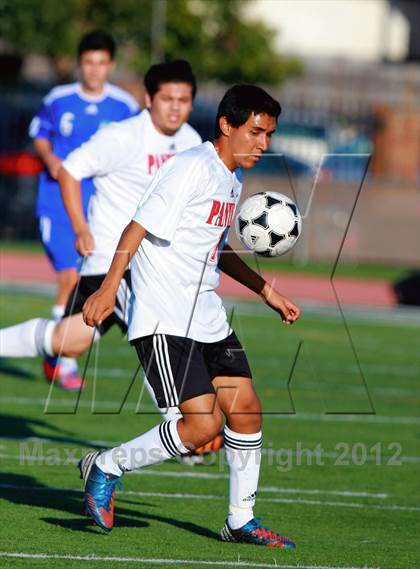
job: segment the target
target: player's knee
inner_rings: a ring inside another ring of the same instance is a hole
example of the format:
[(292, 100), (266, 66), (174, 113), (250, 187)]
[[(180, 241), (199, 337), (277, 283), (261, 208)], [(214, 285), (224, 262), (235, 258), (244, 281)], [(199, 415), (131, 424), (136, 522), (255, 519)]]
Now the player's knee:
[(90, 345), (90, 339), (82, 337), (77, 337), (68, 330), (64, 319), (60, 323), (55, 326), (52, 336), (52, 350), (54, 354), (66, 357), (76, 358), (83, 354)]
[(211, 440), (221, 431), (223, 423), (222, 416), (219, 410), (207, 415), (201, 415), (197, 423), (194, 427), (194, 432), (192, 437), (194, 440), (194, 447), (202, 446)]
[(92, 342), (92, 338), (87, 336), (80, 336), (78, 337), (72, 337), (69, 341), (68, 345), (65, 345), (65, 349), (66, 353), (62, 354), (68, 357), (77, 358), (84, 354), (89, 348)]
[(239, 397), (235, 399), (232, 405), (231, 412), (236, 414), (251, 415), (259, 415), (261, 412), (261, 405), (259, 399), (254, 390), (249, 390), (245, 393), (241, 393)]
[(229, 417), (229, 426), (233, 431), (238, 432), (251, 432), (255, 433), (260, 431), (262, 426), (261, 416), (259, 414), (255, 415), (245, 414), (238, 414)]
[(220, 427), (219, 429), (213, 428), (214, 429), (208, 428), (204, 429), (198, 433), (196, 435), (194, 439), (194, 445), (192, 445), (196, 448), (200, 447), (208, 443), (214, 439), (220, 431)]
[(77, 282), (78, 278), (78, 274), (76, 270), (77, 269), (70, 268), (72, 269), (68, 269), (60, 271), (57, 276), (58, 281), (64, 285), (69, 284), (74, 284)]
[(248, 430), (251, 429), (255, 432), (260, 431), (262, 422), (261, 417), (261, 405), (259, 400), (255, 393), (243, 398), (236, 404), (231, 413), (229, 413), (228, 420), (233, 430), (240, 432), (247, 432), (242, 430), (244, 429)]
[(79, 345), (75, 345), (77, 346), (65, 346), (61, 351), (61, 355), (65, 357), (73, 358), (77, 358), (81, 356), (84, 353), (85, 349), (84, 350), (82, 346)]
[(259, 399), (259, 398), (255, 395), (246, 400), (245, 405), (245, 411), (250, 414), (259, 416), (261, 413), (261, 405)]

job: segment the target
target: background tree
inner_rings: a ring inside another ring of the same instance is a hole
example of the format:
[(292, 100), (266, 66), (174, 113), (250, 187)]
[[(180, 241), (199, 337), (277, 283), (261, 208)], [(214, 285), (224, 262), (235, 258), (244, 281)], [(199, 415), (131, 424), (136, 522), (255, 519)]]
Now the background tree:
[[(217, 80), (229, 83), (241, 81), (277, 84), (289, 76), (301, 72), (301, 63), (296, 59), (283, 57), (273, 48), (276, 31), (261, 21), (247, 17), (247, 6), (254, 0), (168, 0), (164, 4), (166, 15), (161, 51), (165, 59), (181, 58), (189, 59), (201, 80)], [(76, 46), (81, 34), (93, 28), (108, 30), (113, 34), (119, 45), (119, 60), (122, 65), (142, 71), (151, 64), (151, 30), (153, 11), (160, 0), (43, 0), (0, 0), (0, 37), (19, 54), (39, 53), (48, 56), (56, 65), (64, 57), (74, 56)]]

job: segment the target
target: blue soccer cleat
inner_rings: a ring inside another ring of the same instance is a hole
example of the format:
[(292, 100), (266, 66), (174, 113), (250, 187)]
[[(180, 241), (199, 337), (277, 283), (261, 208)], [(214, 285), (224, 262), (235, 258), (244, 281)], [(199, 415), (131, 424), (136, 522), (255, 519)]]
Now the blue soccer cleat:
[(233, 542), (239, 542), (265, 546), (269, 547), (294, 548), (297, 546), (291, 540), (270, 530), (261, 524), (261, 520), (258, 518), (254, 518), (237, 530), (230, 529), (227, 519), (220, 535), (222, 540), (222, 541)]
[(95, 463), (96, 459), (101, 453), (97, 451), (91, 451), (84, 456), (78, 463), (81, 477), (84, 482), (84, 498), (86, 514), (91, 517), (98, 526), (108, 532), (112, 530), (114, 523), (114, 501), (115, 489), (119, 482), (121, 477), (103, 472)]

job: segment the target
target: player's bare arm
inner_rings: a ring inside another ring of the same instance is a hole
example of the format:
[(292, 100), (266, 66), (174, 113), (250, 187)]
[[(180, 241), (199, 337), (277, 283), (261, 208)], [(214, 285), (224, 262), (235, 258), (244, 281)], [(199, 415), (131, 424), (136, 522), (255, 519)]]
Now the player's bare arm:
[(48, 139), (40, 138), (36, 138), (34, 141), (34, 146), (37, 153), (45, 165), (51, 177), (56, 180), (58, 176), (58, 172), (60, 168), (62, 161), (53, 151), (52, 144)]
[(264, 302), (279, 314), (285, 324), (291, 324), (297, 320), (301, 313), (300, 308), (287, 298), (276, 291), (274, 287), (268, 283), (257, 273), (246, 264), (233, 250), (228, 244), (225, 244), (221, 253), (219, 261), (219, 268), (226, 274), (238, 282), (251, 290), (260, 296)]
[(95, 245), (93, 237), (89, 230), (86, 218), (83, 209), (81, 193), (81, 187), (80, 182), (73, 177), (65, 168), (61, 167), (58, 173), (58, 180), (60, 187), (62, 198), (76, 236), (75, 246), (78, 252), (83, 256), (87, 256), (91, 255)]
[(115, 304), (115, 300), (118, 288), (129, 263), (140, 245), (147, 232), (139, 223), (132, 221), (125, 229), (122, 234), (109, 271), (100, 288), (88, 298), (83, 307), (83, 318), (85, 323), (89, 326), (99, 326), (113, 311)]

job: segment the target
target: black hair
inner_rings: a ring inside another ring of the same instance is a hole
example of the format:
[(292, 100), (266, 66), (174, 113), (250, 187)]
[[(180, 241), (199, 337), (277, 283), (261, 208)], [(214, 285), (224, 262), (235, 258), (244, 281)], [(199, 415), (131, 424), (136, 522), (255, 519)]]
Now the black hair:
[(192, 96), (194, 99), (197, 90), (196, 79), (189, 62), (185, 60), (175, 60), (175, 61), (152, 65), (147, 72), (144, 78), (145, 87), (151, 98), (157, 93), (161, 85), (161, 84), (170, 82), (185, 83), (189, 84), (192, 89)]
[(258, 86), (242, 84), (244, 85), (236, 85), (232, 87), (226, 92), (221, 101), (218, 108), (215, 127), (215, 138), (218, 138), (222, 134), (219, 123), (220, 117), (226, 117), (227, 122), (232, 126), (236, 128), (244, 124), (248, 119), (251, 114), (255, 114), (264, 113), (275, 118), (277, 120), (281, 112), (281, 105), (264, 90)]
[(116, 50), (116, 45), (114, 40), (112, 36), (104, 31), (98, 30), (94, 30), (82, 36), (78, 48), (78, 55), (79, 59), (84, 52), (94, 50), (102, 50), (107, 51), (110, 55), (111, 59), (114, 59)]

